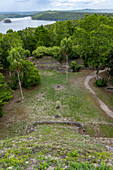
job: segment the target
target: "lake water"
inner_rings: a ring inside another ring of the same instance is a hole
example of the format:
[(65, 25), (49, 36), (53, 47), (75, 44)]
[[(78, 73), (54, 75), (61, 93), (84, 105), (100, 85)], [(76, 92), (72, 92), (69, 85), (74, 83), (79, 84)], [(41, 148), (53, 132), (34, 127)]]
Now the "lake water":
[(41, 25), (45, 25), (55, 23), (55, 21), (51, 21), (39, 20), (32, 20), (31, 17), (25, 17), (23, 18), (11, 18), (9, 19), (13, 22), (11, 23), (4, 23), (2, 20), (0, 23), (0, 33), (4, 33), (3, 34), (7, 32), (7, 30), (12, 29), (14, 31), (22, 30), (23, 29), (27, 27), (31, 27), (33, 28), (37, 27)]

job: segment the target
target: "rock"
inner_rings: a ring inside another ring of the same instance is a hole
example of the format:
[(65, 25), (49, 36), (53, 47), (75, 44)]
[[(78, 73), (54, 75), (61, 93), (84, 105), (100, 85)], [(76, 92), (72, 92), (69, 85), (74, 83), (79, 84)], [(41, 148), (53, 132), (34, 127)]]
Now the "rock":
[(55, 114), (55, 118), (60, 118), (62, 116), (56, 115)]
[(9, 23), (13, 22), (9, 19), (4, 19), (3, 23), (4, 22), (5, 23)]
[(61, 107), (61, 103), (62, 102), (58, 101), (56, 103), (56, 109), (60, 109)]

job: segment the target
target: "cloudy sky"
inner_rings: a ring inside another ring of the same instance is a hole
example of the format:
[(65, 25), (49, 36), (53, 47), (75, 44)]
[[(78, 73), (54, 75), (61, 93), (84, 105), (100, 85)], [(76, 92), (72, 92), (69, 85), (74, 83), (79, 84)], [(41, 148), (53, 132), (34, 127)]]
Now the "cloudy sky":
[(34, 11), (57, 10), (69, 10), (84, 9), (88, 8), (87, 9), (91, 8), (96, 9), (113, 9), (113, 0), (0, 0), (0, 12), (7, 11)]

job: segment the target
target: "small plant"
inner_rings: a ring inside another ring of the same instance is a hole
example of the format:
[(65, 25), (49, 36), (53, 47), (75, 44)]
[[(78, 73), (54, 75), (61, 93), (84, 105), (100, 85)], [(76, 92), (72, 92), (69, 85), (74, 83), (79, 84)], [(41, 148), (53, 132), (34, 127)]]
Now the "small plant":
[(103, 78), (101, 78), (95, 81), (96, 86), (101, 87), (103, 87), (107, 85), (107, 81)]
[(79, 157), (79, 154), (76, 150), (70, 153), (68, 153), (68, 156), (73, 157)]
[(78, 66), (75, 61), (72, 61), (71, 66), (71, 70), (72, 68), (73, 72), (78, 72), (80, 70), (81, 66), (80, 63)]
[(45, 162), (40, 162), (39, 164), (39, 168), (40, 170), (44, 170), (48, 168), (50, 166)]

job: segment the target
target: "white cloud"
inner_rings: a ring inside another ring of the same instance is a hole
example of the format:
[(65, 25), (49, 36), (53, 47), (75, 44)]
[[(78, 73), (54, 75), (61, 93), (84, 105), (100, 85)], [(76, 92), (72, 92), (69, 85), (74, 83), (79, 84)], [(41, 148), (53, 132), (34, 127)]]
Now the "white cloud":
[(87, 8), (93, 8), (102, 9), (112, 8), (113, 6), (113, 0), (0, 0), (2, 1), (0, 7), (0, 11), (21, 11), (38, 10), (36, 11), (45, 10), (63, 10), (63, 9), (67, 10), (71, 10)]

